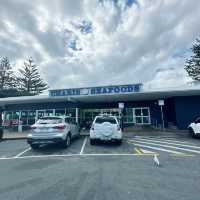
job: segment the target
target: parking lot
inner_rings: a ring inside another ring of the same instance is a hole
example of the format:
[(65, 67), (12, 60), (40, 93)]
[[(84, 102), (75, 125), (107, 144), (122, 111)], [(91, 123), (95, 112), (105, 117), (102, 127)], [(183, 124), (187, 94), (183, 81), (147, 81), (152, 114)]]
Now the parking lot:
[[(200, 140), (189, 137), (172, 134), (160, 135), (143, 135), (125, 136), (122, 145), (118, 145), (113, 143), (106, 143), (100, 142), (93, 146), (90, 145), (88, 136), (83, 136), (76, 140), (74, 140), (69, 148), (64, 149), (58, 145), (53, 145), (43, 146), (37, 150), (32, 150), (26, 142), (26, 140), (5, 140), (0, 143), (0, 163), (1, 167), (0, 176), (0, 199), (199, 199), (198, 191), (199, 179), (200, 149)], [(156, 165), (153, 159), (155, 154), (159, 158), (160, 166)]]

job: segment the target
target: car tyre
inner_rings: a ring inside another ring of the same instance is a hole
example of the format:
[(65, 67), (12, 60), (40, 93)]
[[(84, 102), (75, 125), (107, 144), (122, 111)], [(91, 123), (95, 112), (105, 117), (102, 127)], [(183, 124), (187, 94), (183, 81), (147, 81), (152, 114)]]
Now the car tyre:
[(39, 145), (37, 144), (30, 144), (31, 148), (34, 149), (38, 149), (39, 147)]
[(71, 144), (71, 134), (68, 134), (65, 141), (62, 143), (62, 145), (64, 148), (68, 148)]
[(90, 143), (91, 145), (95, 145), (95, 139), (90, 139)]
[(118, 140), (117, 139), (117, 144), (120, 145), (122, 144), (122, 139)]
[(196, 138), (196, 136), (193, 129), (191, 128), (189, 128), (189, 132), (193, 138)]

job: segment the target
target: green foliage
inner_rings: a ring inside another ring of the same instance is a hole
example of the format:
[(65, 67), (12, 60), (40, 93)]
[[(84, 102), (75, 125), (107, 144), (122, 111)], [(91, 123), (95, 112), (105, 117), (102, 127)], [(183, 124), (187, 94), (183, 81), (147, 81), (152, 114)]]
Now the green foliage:
[(200, 39), (198, 38), (197, 38), (195, 43), (193, 45), (192, 50), (193, 54), (190, 59), (188, 59), (186, 60), (185, 69), (190, 77), (195, 80), (196, 80), (200, 81)]
[(10, 64), (9, 59), (7, 57), (3, 57), (0, 61), (0, 90), (15, 88), (16, 87), (15, 82), (16, 84), (16, 78), (13, 73), (12, 68)]
[(32, 95), (36, 95), (41, 93), (48, 88), (47, 84), (42, 80), (38, 71), (38, 69), (36, 65), (34, 63), (32, 59), (33, 58), (29, 58), (25, 63), (24, 61), (24, 67), (23, 65), (22, 69), (19, 69), (20, 75), (20, 77), (18, 78), (20, 86), (20, 90), (28, 93)]
[(12, 97), (21, 96), (30, 96), (30, 94), (26, 92), (17, 90), (18, 89), (3, 89), (5, 90), (0, 90), (0, 98)]
[(8, 58), (4, 57), (0, 59), (0, 98), (7, 97), (23, 96), (27, 96), (36, 95), (41, 93), (48, 88), (47, 84), (41, 79), (39, 72), (36, 65), (34, 64), (32, 59), (30, 58), (25, 62), (23, 67), (19, 70), (20, 76), (18, 77), (15, 76)]

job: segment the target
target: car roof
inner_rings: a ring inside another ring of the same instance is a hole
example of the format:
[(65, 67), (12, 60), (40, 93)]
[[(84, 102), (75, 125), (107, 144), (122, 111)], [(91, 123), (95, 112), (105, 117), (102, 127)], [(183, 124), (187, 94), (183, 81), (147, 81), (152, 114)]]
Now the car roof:
[(103, 115), (98, 115), (95, 117), (109, 117), (107, 118), (111, 117), (115, 117), (117, 116), (106, 114), (101, 114)]
[(52, 115), (54, 116), (50, 115), (52, 116), (44, 116), (40, 117), (40, 119), (47, 118), (58, 118), (63, 119), (64, 117), (65, 116), (60, 116)]

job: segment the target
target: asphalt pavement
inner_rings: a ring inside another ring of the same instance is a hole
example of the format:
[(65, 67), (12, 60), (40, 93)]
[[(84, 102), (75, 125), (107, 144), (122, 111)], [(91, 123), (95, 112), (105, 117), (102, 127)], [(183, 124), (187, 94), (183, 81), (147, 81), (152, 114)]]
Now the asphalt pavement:
[[(42, 146), (39, 150), (32, 150), (26, 142), (26, 140), (8, 140), (0, 143), (0, 199), (38, 200), (53, 199), (71, 199), (75, 200), (82, 199), (84, 200), (89, 199), (112, 200), (116, 199), (153, 200), (161, 199), (172, 200), (178, 199), (199, 200), (199, 189), (200, 181), (199, 177), (200, 155), (200, 140), (187, 137), (182, 137), (157, 135), (155, 136), (147, 136), (125, 137), (122, 145), (100, 142), (93, 146), (90, 145), (88, 137), (82, 137), (78, 140), (74, 140), (69, 148), (64, 149), (57, 145)], [(156, 154), (160, 162), (160, 166), (156, 165), (153, 159)]]

